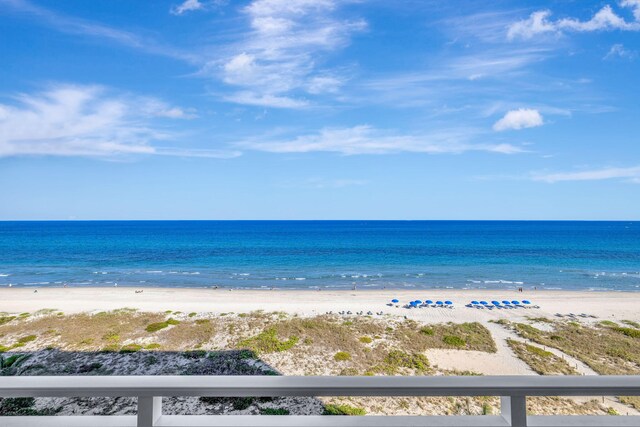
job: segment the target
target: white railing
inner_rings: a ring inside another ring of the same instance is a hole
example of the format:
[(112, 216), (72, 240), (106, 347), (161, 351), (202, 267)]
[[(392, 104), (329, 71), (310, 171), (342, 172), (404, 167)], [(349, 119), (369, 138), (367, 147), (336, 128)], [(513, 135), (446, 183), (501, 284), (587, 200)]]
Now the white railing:
[[(605, 427), (640, 426), (640, 416), (527, 416), (526, 411), (526, 397), (534, 396), (640, 396), (640, 376), (558, 376), (552, 377), (518, 376), (440, 377), (327, 377), (257, 376), (156, 376), (60, 377), (21, 376), (17, 377), (0, 377), (0, 397), (138, 397), (138, 416), (0, 416), (0, 427), (133, 427), (151, 427), (155, 426), (188, 427), (205, 426), (228, 427), (232, 426), (247, 427), (305, 426), (314, 427), (415, 427), (420, 426), (505, 427), (543, 426), (548, 427), (595, 426)], [(161, 398), (170, 396), (260, 397), (295, 396), (501, 396), (501, 414), (481, 416), (324, 416), (210, 415), (162, 415)]]

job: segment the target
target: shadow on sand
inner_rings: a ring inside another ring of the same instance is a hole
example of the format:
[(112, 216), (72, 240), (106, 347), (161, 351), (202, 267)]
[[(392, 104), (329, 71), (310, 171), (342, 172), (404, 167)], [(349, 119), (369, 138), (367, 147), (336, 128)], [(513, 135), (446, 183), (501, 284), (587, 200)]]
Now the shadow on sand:
[[(125, 350), (114, 352), (73, 352), (49, 349), (27, 352), (12, 352), (0, 353), (0, 376), (47, 376), (164, 375), (281, 375), (276, 370), (262, 361), (250, 350), (212, 351), (199, 350), (182, 352)], [(312, 397), (230, 397), (226, 398), (212, 397), (164, 397), (163, 402), (163, 412), (167, 414), (242, 414), (315, 415), (325, 413), (326, 409), (321, 401)], [(96, 397), (92, 398), (0, 398), (0, 416), (7, 415), (131, 415), (137, 412), (137, 399), (129, 397), (114, 398)]]

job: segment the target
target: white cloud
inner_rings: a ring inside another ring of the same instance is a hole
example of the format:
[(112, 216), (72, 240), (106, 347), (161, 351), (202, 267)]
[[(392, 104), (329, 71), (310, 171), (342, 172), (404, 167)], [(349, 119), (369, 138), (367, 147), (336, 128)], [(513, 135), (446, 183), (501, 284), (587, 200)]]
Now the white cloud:
[(170, 13), (177, 15), (181, 15), (187, 12), (199, 10), (203, 9), (204, 5), (198, 0), (185, 0), (184, 2), (178, 5), (171, 8)]
[(603, 58), (603, 59), (607, 60), (616, 58), (629, 59), (633, 59), (637, 57), (637, 52), (625, 48), (623, 44), (614, 44)]
[(264, 94), (248, 91), (243, 91), (241, 92), (236, 92), (225, 97), (226, 100), (232, 102), (240, 104), (276, 108), (302, 108), (307, 106), (308, 102), (302, 99), (280, 96), (269, 94)]
[(510, 40), (517, 38), (529, 39), (538, 34), (553, 32), (558, 32), (557, 26), (553, 23), (548, 21), (548, 17), (552, 14), (547, 10), (533, 12), (528, 19), (519, 21), (510, 25), (508, 29), (507, 36)]
[(623, 168), (605, 168), (571, 172), (565, 172), (541, 174), (535, 174), (531, 176), (534, 181), (541, 181), (551, 183), (569, 181), (593, 181), (600, 180), (621, 179), (629, 182), (640, 183), (640, 166)]
[(0, 104), (0, 157), (28, 155), (110, 157), (122, 155), (143, 154), (210, 157), (223, 157), (235, 154), (208, 150), (190, 150), (168, 147), (158, 147), (151, 143), (168, 139), (169, 133), (155, 129), (154, 121), (164, 118), (187, 118), (189, 113), (152, 98), (117, 95), (100, 86), (58, 85), (38, 94), (23, 94), (15, 97), (16, 102), (12, 104)]
[(202, 68), (201, 74), (214, 74), (228, 85), (240, 88), (237, 94), (228, 95), (226, 99), (238, 103), (285, 108), (299, 108), (307, 105), (309, 101), (297, 99), (307, 94), (318, 95), (336, 92), (343, 80), (337, 73), (318, 67), (323, 55), (347, 45), (352, 34), (365, 29), (366, 23), (360, 20), (350, 21), (336, 17), (336, 9), (348, 0), (254, 0), (241, 11), (248, 20), (250, 29), (242, 35), (241, 40), (229, 46), (229, 53), (223, 61), (211, 61)]
[(509, 40), (518, 39), (531, 39), (538, 35), (549, 33), (554, 33), (559, 34), (565, 31), (585, 32), (618, 30), (625, 31), (640, 31), (640, 0), (623, 0), (620, 4), (622, 7), (631, 9), (634, 17), (634, 21), (628, 21), (616, 13), (610, 5), (605, 5), (588, 20), (584, 21), (574, 18), (563, 18), (555, 21), (550, 19), (551, 15), (551, 11), (547, 10), (534, 11), (527, 19), (516, 22), (512, 24), (508, 27), (507, 36)]
[(493, 125), (493, 129), (496, 131), (513, 130), (542, 126), (544, 124), (542, 115), (540, 114), (538, 110), (521, 108), (520, 109), (508, 111), (504, 116)]
[(173, 6), (170, 10), (170, 13), (176, 15), (182, 15), (189, 12), (209, 10), (218, 7), (225, 5), (227, 2), (227, 0), (184, 0), (181, 4)]
[(452, 130), (410, 135), (395, 134), (388, 131), (382, 131), (366, 125), (347, 128), (324, 128), (319, 133), (299, 136), (292, 139), (258, 141), (252, 140), (239, 143), (240, 147), (254, 150), (279, 153), (335, 152), (346, 155), (369, 154), (380, 154), (409, 152), (435, 154), (456, 154), (471, 151), (481, 151), (508, 154), (523, 152), (522, 148), (509, 144), (475, 144), (470, 142), (471, 136), (469, 131), (459, 130)]

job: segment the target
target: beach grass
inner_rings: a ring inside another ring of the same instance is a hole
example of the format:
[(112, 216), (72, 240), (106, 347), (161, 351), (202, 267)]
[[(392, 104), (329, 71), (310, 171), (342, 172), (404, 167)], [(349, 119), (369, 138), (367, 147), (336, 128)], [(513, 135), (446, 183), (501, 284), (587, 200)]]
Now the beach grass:
[(519, 358), (525, 362), (532, 370), (541, 375), (577, 375), (578, 373), (575, 369), (568, 364), (565, 360), (542, 348), (516, 340), (508, 339), (507, 342), (509, 346)]
[(618, 327), (614, 322), (615, 326), (602, 322), (594, 326), (588, 326), (575, 322), (555, 322), (552, 330), (544, 331), (522, 323), (516, 323), (511, 326), (521, 336), (542, 345), (559, 349), (563, 352), (580, 360), (600, 374), (605, 375), (640, 375), (640, 341), (635, 329)]

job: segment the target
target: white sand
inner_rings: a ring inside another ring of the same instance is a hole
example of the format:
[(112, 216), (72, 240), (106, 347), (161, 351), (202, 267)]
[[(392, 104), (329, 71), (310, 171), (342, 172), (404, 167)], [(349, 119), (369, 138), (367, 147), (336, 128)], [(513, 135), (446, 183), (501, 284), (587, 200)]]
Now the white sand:
[[(398, 316), (404, 316), (424, 322), (452, 321), (457, 322), (478, 321), (484, 323), (491, 319), (501, 319), (519, 320), (527, 317), (552, 317), (557, 313), (579, 315), (583, 313), (594, 315), (599, 319), (580, 319), (581, 321), (614, 320), (640, 320), (640, 293), (608, 292), (542, 291), (529, 291), (522, 293), (512, 291), (442, 290), (382, 290), (334, 291), (286, 290), (248, 290), (169, 288), (145, 288), (143, 293), (135, 293), (135, 288), (122, 287), (118, 288), (40, 288), (36, 294), (33, 289), (17, 288), (0, 288), (0, 312), (31, 312), (45, 308), (56, 309), (66, 313), (73, 313), (97, 310), (101, 311), (129, 307), (145, 311), (220, 312), (280, 311), (307, 316), (342, 311), (373, 311)], [(527, 299), (540, 306), (540, 309), (486, 310), (471, 309), (463, 306), (473, 300), (491, 301), (493, 299)], [(393, 297), (404, 303), (414, 299), (451, 300), (455, 303), (456, 309), (439, 309), (435, 308), (407, 309), (386, 306)]]

